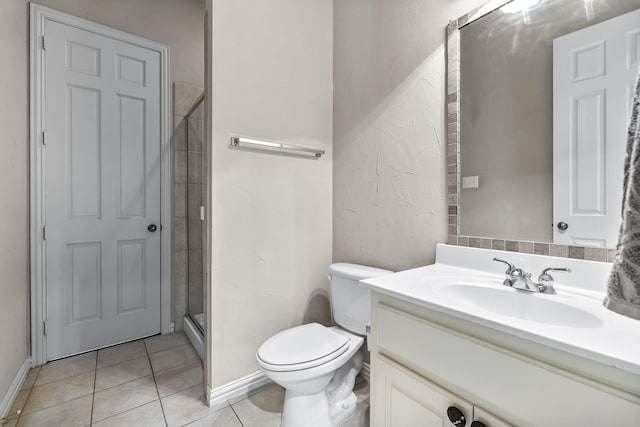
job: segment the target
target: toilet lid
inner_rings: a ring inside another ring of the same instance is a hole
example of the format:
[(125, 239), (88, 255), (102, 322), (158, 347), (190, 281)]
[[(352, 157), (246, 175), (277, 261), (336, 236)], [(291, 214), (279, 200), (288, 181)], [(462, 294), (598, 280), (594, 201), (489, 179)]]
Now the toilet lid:
[[(296, 365), (314, 361), (325, 362), (339, 356), (348, 348), (348, 338), (328, 328), (316, 323), (311, 323), (286, 330), (272, 337), (263, 344), (258, 351), (258, 357), (263, 361), (271, 365)], [(335, 357), (327, 357), (333, 355)]]

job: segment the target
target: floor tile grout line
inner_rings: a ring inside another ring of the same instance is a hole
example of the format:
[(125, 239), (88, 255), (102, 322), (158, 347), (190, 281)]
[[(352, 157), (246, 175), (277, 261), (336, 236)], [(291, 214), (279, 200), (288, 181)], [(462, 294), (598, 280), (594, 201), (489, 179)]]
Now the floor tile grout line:
[[(48, 367), (54, 367), (68, 362), (73, 363), (77, 361), (71, 359), (80, 359), (84, 357), (88, 357), (91, 353), (95, 353), (97, 358), (98, 350), (91, 350), (86, 352), (64, 357), (59, 359), (54, 360), (45, 362), (44, 364), (40, 366), (40, 369), (34, 382), (34, 387), (43, 370)], [(49, 384), (47, 383), (41, 384), (42, 385)], [(52, 380), (48, 383), (53, 382)]]
[[(180, 343), (157, 351), (151, 352), (150, 352), (146, 342), (147, 339), (166, 336), (167, 335), (172, 335), (170, 334), (163, 335), (161, 334), (159, 335), (155, 335), (155, 336), (144, 339), (145, 348), (147, 352), (149, 355), (158, 353), (163, 351), (172, 349), (185, 345), (189, 344), (191, 343), (187, 339), (184, 343)], [(171, 334), (179, 334), (183, 332), (181, 332), (175, 332)]]
[[(126, 384), (145, 378), (152, 376), (153, 373), (150, 362), (149, 360), (150, 371), (151, 373), (134, 378), (123, 382), (118, 384), (103, 388), (99, 390), (95, 390), (94, 393), (98, 393)], [(146, 356), (141, 356), (139, 357), (135, 359), (140, 359), (141, 359)], [(122, 362), (125, 363), (127, 362)], [(116, 365), (111, 365), (114, 366)], [(155, 382), (155, 377), (154, 380)]]
[(235, 410), (235, 409), (232, 404), (228, 401), (229, 405), (229, 406), (233, 412), (241, 426), (244, 427), (244, 424)]
[(100, 393), (104, 391), (110, 390), (116, 387), (131, 383), (145, 378), (152, 377), (152, 373), (145, 375), (126, 381), (123, 382), (103, 389), (97, 390), (93, 393)]
[(92, 397), (91, 404), (91, 409), (89, 421), (89, 426), (93, 425), (93, 416), (95, 399), (96, 391), (97, 371), (98, 371), (97, 367), (98, 361), (98, 353), (96, 350), (96, 355), (94, 368), (94, 380)]
[[(77, 400), (77, 399), (89, 396), (93, 394), (94, 393), (90, 392), (79, 396), (77, 396), (71, 399), (59, 402), (50, 406), (45, 407), (32, 411), (28, 413), (22, 412), (21, 415), (29, 415), (46, 409), (50, 409), (63, 404), (69, 403), (69, 402)], [(26, 407), (26, 403), (25, 401), (25, 405)]]
[(126, 359), (108, 365), (100, 366), (97, 367), (97, 370), (100, 370), (108, 368), (137, 359), (142, 358), (147, 356), (146, 349), (145, 350), (144, 354), (142, 354)]
[(80, 396), (74, 398), (60, 403), (33, 411), (26, 414), (22, 412), (19, 418), (20, 418), (24, 415), (25, 416), (31, 415), (46, 410), (54, 408), (61, 405), (70, 403), (79, 399), (86, 398), (86, 397), (91, 395), (91, 393), (87, 393), (87, 394)]
[(131, 362), (135, 360), (140, 359), (147, 357), (149, 356), (145, 353), (144, 355), (137, 356), (133, 358), (121, 361), (120, 362), (105, 366), (95, 369), (98, 371), (103, 370), (108, 368), (112, 368), (116, 366)]
[(185, 391), (195, 387), (203, 385), (204, 381), (201, 381), (201, 382), (197, 384), (191, 385), (185, 388), (160, 397), (160, 399), (165, 399), (169, 397), (173, 396), (177, 394)]
[(188, 345), (192, 345), (188, 342), (186, 343), (184, 343), (170, 347), (161, 349), (161, 350), (156, 351), (152, 352), (148, 352), (148, 348), (147, 351), (150, 356), (151, 355), (175, 349), (179, 347), (182, 347)]
[[(37, 372), (32, 385), (29, 389), (29, 392), (27, 397), (16, 419), (16, 426), (19, 424), (21, 416), (23, 415), (24, 408), (25, 408), (30, 398), (34, 388), (39, 375), (42, 369), (42, 366), (40, 366)], [(36, 369), (32, 367), (31, 369)]]
[(149, 350), (147, 346), (146, 339), (144, 342), (145, 349), (147, 353), (147, 356), (149, 364), (151, 368), (152, 375), (156, 392), (158, 396), (158, 399), (162, 413), (165, 425), (166, 426), (168, 427), (168, 423), (167, 418), (162, 400), (160, 396), (156, 379), (155, 374), (151, 360)]
[[(105, 420), (125, 413), (156, 401), (160, 403), (163, 414), (163, 418), (165, 419), (165, 426), (166, 424), (166, 417), (165, 417), (161, 399), (158, 392), (157, 385), (152, 369), (151, 374), (142, 376), (129, 381), (127, 381), (117, 385), (100, 390), (97, 393), (117, 387), (121, 385), (127, 384), (141, 379), (150, 377), (154, 380), (154, 384), (158, 398), (129, 409), (117, 413), (105, 418), (96, 421), (96, 423), (101, 422)], [(151, 362), (149, 358), (149, 354), (146, 345), (144, 342), (145, 339), (139, 339), (143, 342), (147, 359), (151, 368)], [(136, 358), (142, 358), (146, 356), (141, 356)], [(93, 425), (93, 419), (92, 422)]]
[(197, 354), (191, 343), (186, 343), (177, 346), (165, 349), (151, 353), (147, 353), (150, 355), (148, 356), (154, 355), (167, 351), (174, 350), (181, 347), (187, 347), (187, 346), (192, 349), (195, 355), (197, 356)]
[[(154, 370), (152, 364), (151, 369), (154, 374), (163, 374), (171, 370), (177, 369), (179, 368), (183, 368), (186, 366), (197, 363), (199, 360), (198, 359), (191, 361), (169, 368), (158, 371)], [(151, 363), (151, 361), (150, 360), (150, 365)]]
[[(28, 402), (36, 382), (41, 370), (42, 366), (39, 366), (37, 372), (33, 381), (33, 384), (26, 390), (29, 390), (27, 396), (27, 397), (24, 402), (24, 403), (20, 409), (20, 413), (18, 415), (15, 419), (16, 420), (16, 424), (15, 425), (17, 426), (23, 413), (25, 407)], [(9, 417), (4, 421), (10, 421)], [(33, 369), (37, 369), (34, 367), (30, 368)]]
[[(24, 402), (24, 403), (20, 409), (20, 411), (15, 419), (16, 421), (16, 426), (17, 426), (27, 403), (28, 402), (34, 387), (33, 386), (27, 389), (28, 391), (27, 396)], [(6, 418), (5, 421), (9, 421), (13, 419), (10, 418)], [(36, 373), (36, 380), (39, 373), (39, 370), (37, 375)], [(34, 379), (34, 383), (35, 385), (35, 381)]]
[[(97, 353), (101, 351), (116, 348), (120, 346), (125, 345), (131, 344), (137, 342), (142, 342), (145, 352), (147, 356), (163, 351), (171, 349), (188, 344), (189, 344), (188, 340), (184, 343), (174, 345), (155, 352), (150, 352), (148, 347), (146, 341), (150, 339), (162, 337), (166, 335), (172, 335), (170, 334), (161, 335), (163, 334), (158, 334), (147, 337), (141, 338), (123, 343), (118, 344), (94, 350)], [(112, 366), (122, 362), (117, 362), (117, 363), (109, 365), (104, 366), (97, 369), (102, 369), (106, 367)], [(182, 332), (175, 332), (174, 334), (179, 334)], [(142, 355), (134, 358), (144, 357)], [(69, 357), (75, 357), (74, 355)], [(82, 354), (87, 354), (86, 352)], [(64, 360), (63, 358), (59, 360)]]
[(96, 421), (96, 422), (91, 424), (91, 425), (100, 423), (104, 421), (121, 415), (133, 410), (138, 409), (146, 405), (153, 403), (157, 401), (160, 401), (160, 399), (156, 399), (151, 401), (150, 401), (131, 408), (121, 412), (114, 414)]
[(61, 378), (53, 381), (48, 382), (43, 384), (35, 385), (31, 388), (36, 388), (46, 386), (54, 383), (57, 382), (65, 380), (89, 373), (95, 369), (88, 369), (88, 370)]
[[(139, 405), (122, 411), (96, 421), (97, 422), (102, 422), (102, 421), (122, 414), (134, 409), (136, 409), (147, 404), (157, 401), (161, 401), (160, 400), (159, 396), (158, 399), (154, 399), (150, 401), (143, 403)], [(136, 379), (131, 381), (126, 382), (119, 385), (127, 384), (140, 379), (152, 377), (152, 375), (151, 374)], [(105, 389), (97, 392), (98, 393), (109, 389)], [(111, 389), (116, 387), (118, 386), (116, 386), (108, 388)]]

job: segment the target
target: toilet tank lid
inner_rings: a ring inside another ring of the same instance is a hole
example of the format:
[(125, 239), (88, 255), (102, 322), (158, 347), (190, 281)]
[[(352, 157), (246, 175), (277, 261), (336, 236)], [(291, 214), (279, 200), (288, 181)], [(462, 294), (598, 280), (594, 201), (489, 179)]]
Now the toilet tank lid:
[(392, 274), (393, 271), (372, 267), (355, 264), (345, 263), (334, 263), (329, 266), (328, 273), (331, 276), (335, 275), (336, 276), (348, 279), (357, 280), (361, 280), (376, 277)]

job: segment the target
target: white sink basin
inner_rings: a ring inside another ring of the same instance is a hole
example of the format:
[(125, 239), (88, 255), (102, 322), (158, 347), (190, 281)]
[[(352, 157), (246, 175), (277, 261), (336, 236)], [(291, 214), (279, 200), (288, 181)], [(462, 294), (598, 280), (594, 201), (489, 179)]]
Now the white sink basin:
[[(491, 330), (505, 334), (497, 338), (508, 340), (510, 336), (541, 345), (542, 352), (547, 347), (578, 356), (614, 368), (640, 375), (640, 322), (606, 309), (603, 304), (611, 266), (606, 263), (447, 245), (438, 245), (435, 264), (361, 281), (361, 283), (379, 295), (383, 304), (389, 297), (422, 307), (434, 313), (434, 319), (446, 326), (451, 322), (463, 329), (469, 327), (472, 335), (486, 333), (493, 337)], [(540, 294), (517, 290), (503, 285), (505, 268), (491, 260), (495, 257), (511, 260), (536, 276), (545, 268), (551, 266), (572, 268), (570, 274), (558, 275), (556, 285), (557, 295)]]
[(449, 300), (454, 304), (466, 306), (496, 314), (528, 321), (558, 326), (578, 328), (595, 328), (603, 326), (603, 321), (595, 315), (580, 308), (571, 306), (560, 297), (556, 295), (541, 294), (518, 290), (502, 285), (501, 281), (494, 278), (484, 277), (452, 276), (448, 277), (440, 277), (436, 280), (424, 281), (424, 285), (431, 286), (434, 293)]

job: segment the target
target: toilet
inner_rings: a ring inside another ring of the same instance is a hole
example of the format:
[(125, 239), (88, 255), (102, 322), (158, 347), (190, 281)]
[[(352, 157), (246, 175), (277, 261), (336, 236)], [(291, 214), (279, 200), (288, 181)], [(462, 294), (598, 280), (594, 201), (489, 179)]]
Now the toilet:
[(329, 277), (334, 319), (338, 326), (326, 327), (317, 323), (306, 324), (286, 330), (275, 335), (262, 344), (256, 355), (258, 363), (266, 376), (286, 389), (282, 417), (281, 427), (330, 427), (337, 426), (353, 414), (358, 400), (353, 392), (356, 376), (362, 368), (363, 356), (361, 349), (370, 319), (370, 291), (359, 284), (359, 280), (391, 274), (392, 271), (353, 264), (337, 263), (329, 266), (327, 277)]

